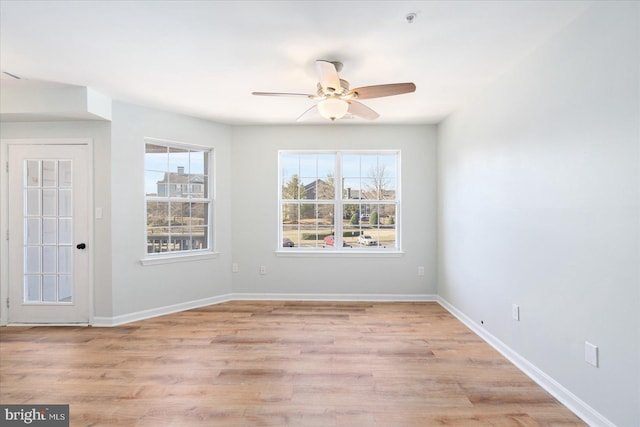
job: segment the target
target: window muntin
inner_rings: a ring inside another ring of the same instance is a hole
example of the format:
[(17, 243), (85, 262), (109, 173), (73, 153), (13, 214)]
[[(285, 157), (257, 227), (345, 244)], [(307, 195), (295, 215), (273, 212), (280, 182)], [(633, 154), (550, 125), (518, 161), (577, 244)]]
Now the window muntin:
[(145, 148), (145, 187), (147, 226), (146, 225), (147, 254), (183, 254), (198, 251), (211, 251), (212, 198), (210, 193), (211, 159), (211, 150), (198, 147), (167, 144), (157, 141), (147, 141)]
[(281, 151), (279, 155), (280, 209), (279, 241), (282, 249), (287, 251), (330, 250), (399, 251), (398, 217), (399, 211), (399, 167), (400, 151), (298, 152)]

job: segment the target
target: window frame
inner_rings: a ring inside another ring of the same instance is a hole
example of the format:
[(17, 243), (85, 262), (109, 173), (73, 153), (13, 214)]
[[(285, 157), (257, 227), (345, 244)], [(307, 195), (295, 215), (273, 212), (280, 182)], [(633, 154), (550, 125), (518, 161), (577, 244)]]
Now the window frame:
[[(302, 150), (278, 150), (277, 197), (277, 228), (276, 256), (314, 256), (318, 255), (347, 257), (351, 256), (360, 257), (378, 256), (393, 257), (402, 255), (401, 234), (402, 219), (401, 214), (402, 199), (401, 184), (401, 149), (393, 149)], [(334, 199), (309, 199), (309, 203), (322, 204), (330, 203), (334, 205), (333, 218), (343, 218), (344, 206), (352, 204), (387, 204), (395, 206), (395, 246), (390, 248), (384, 247), (343, 247), (343, 221), (334, 220), (334, 230), (335, 242), (333, 246), (313, 247), (283, 247), (283, 209), (282, 186), (283, 181), (282, 154), (312, 155), (335, 154), (334, 187)], [(388, 201), (379, 199), (372, 200), (360, 199), (355, 203), (349, 203), (349, 199), (343, 199), (344, 185), (344, 172), (342, 159), (344, 155), (388, 155), (390, 154), (396, 155), (395, 164), (396, 174), (394, 178), (396, 182), (395, 198)]]
[[(148, 196), (144, 188), (144, 255), (140, 261), (141, 265), (151, 265), (211, 258), (215, 258), (218, 254), (215, 250), (215, 197), (214, 175), (215, 171), (215, 151), (213, 147), (195, 144), (145, 137), (143, 147), (143, 175), (146, 175), (146, 148), (147, 144), (205, 153), (204, 154), (208, 167), (202, 185), (206, 185), (208, 189), (207, 197), (191, 198), (187, 192), (187, 197), (172, 196), (169, 188), (166, 196)], [(207, 204), (207, 219), (206, 234), (207, 248), (201, 249), (192, 249), (162, 252), (148, 252), (148, 220), (147, 213), (148, 203), (155, 201), (174, 203), (188, 203), (195, 202)], [(146, 186), (146, 176), (143, 176), (143, 181)]]

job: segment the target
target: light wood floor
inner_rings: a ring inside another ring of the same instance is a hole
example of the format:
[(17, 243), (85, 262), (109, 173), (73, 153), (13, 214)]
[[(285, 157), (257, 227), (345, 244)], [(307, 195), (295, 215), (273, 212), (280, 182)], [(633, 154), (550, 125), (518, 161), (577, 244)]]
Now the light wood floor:
[(37, 327), (7, 327), (0, 329), (0, 402), (4, 404), (70, 404), (71, 426), (318, 426), (569, 426), (585, 424), (436, 303), (249, 302), (236, 301), (170, 315), (113, 328)]

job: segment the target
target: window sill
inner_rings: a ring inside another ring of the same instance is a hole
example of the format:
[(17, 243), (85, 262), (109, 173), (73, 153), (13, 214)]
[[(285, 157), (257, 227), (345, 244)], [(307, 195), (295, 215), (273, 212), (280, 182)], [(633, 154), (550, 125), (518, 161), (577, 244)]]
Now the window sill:
[(146, 266), (159, 265), (164, 264), (203, 260), (208, 259), (213, 259), (218, 258), (219, 252), (206, 252), (202, 253), (198, 253), (180, 254), (176, 255), (172, 254), (162, 254), (154, 256), (146, 257), (140, 260), (141, 265)]
[(356, 250), (319, 250), (298, 250), (294, 251), (282, 250), (276, 250), (276, 256), (289, 257), (336, 257), (341, 258), (345, 257), (350, 258), (350, 257), (371, 258), (398, 258), (403, 256), (405, 252), (399, 251), (378, 251)]

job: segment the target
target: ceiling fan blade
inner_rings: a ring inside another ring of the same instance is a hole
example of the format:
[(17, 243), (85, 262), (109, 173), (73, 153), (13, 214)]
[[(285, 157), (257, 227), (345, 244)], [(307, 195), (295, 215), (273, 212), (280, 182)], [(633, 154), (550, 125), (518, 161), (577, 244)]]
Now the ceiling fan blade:
[(319, 82), (322, 88), (326, 91), (334, 92), (341, 89), (340, 79), (337, 72), (336, 67), (332, 62), (321, 60), (316, 60), (316, 67), (319, 78)]
[(317, 107), (317, 103), (316, 105), (314, 105), (308, 109), (297, 118), (296, 121), (303, 121), (305, 120), (310, 119), (316, 116), (319, 116), (319, 112)]
[(360, 99), (366, 99), (390, 96), (413, 92), (417, 89), (414, 83), (396, 83), (394, 84), (388, 84), (368, 86), (352, 89), (349, 93), (349, 95), (354, 95), (355, 98)]
[(265, 96), (287, 96), (300, 97), (313, 98), (317, 95), (304, 94), (296, 93), (284, 93), (264, 92), (252, 92), (252, 95)]
[(368, 120), (374, 120), (378, 118), (379, 114), (370, 108), (360, 102), (353, 100), (348, 101), (349, 105), (348, 112)]

